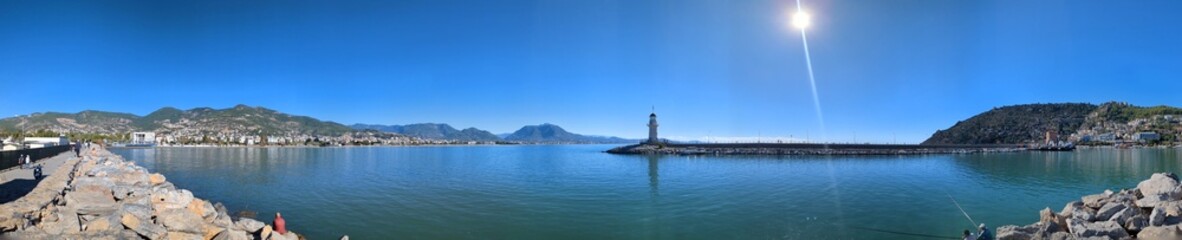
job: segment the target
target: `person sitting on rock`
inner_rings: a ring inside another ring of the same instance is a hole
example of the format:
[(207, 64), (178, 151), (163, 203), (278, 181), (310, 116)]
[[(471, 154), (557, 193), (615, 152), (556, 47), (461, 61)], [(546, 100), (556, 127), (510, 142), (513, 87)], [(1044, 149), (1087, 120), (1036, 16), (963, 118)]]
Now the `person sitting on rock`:
[(993, 235), (989, 230), (983, 222), (979, 226), (979, 233), (977, 239), (978, 240), (992, 240), (994, 239)]
[(286, 234), (285, 220), (281, 217), (281, 213), (277, 212), (274, 221), (273, 220), (274, 231), (282, 235), (282, 234)]

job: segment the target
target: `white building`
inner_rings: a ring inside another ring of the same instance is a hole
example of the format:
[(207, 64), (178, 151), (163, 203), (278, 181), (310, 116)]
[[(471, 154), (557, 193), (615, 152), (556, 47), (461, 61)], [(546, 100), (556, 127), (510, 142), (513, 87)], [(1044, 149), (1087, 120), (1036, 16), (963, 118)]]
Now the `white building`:
[(155, 132), (132, 132), (132, 139), (131, 144), (155, 144), (156, 142)]
[(69, 145), (69, 141), (67, 137), (63, 136), (57, 137), (25, 137), (23, 141), (24, 145), (28, 148), (38, 148)]

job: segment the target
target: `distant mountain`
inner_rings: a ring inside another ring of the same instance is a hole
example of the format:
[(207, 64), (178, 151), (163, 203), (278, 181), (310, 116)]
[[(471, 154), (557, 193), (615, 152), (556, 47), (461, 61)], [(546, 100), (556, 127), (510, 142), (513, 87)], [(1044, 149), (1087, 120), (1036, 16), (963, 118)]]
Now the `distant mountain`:
[(398, 125), (356, 124), (349, 126), (356, 130), (371, 129), (386, 132), (396, 133), (409, 136), (427, 139), (465, 141), (497, 141), (501, 139), (490, 132), (474, 128), (467, 128), (462, 130), (458, 130), (447, 124), (431, 123), (418, 123), (420, 124)]
[(85, 133), (108, 134), (125, 133), (133, 131), (150, 131), (170, 133), (176, 132), (196, 136), (202, 134), (212, 134), (217, 133), (243, 135), (302, 135), (338, 136), (354, 131), (350, 128), (337, 123), (321, 121), (310, 117), (291, 115), (260, 107), (252, 107), (243, 105), (225, 109), (199, 108), (181, 110), (170, 107), (162, 108), (143, 117), (131, 114), (87, 110), (77, 113), (36, 113), (22, 116), (0, 119), (0, 130), (12, 132), (30, 132), (40, 130), (47, 130), (63, 133)]
[(922, 144), (1009, 144), (1039, 142), (1044, 140), (1046, 131), (1053, 131), (1059, 136), (1058, 141), (1083, 141), (1102, 134), (1113, 134), (1118, 139), (1130, 139), (1133, 133), (1145, 131), (1152, 131), (1162, 135), (1162, 140), (1173, 141), (1182, 127), (1182, 109), (1166, 106), (1140, 107), (1118, 102), (1110, 102), (1098, 105), (1083, 103), (1031, 104), (1008, 106), (993, 109), (959, 122), (948, 129), (938, 131)]
[(525, 126), (504, 138), (504, 140), (509, 141), (536, 143), (631, 143), (636, 141), (613, 137), (587, 136), (568, 132), (559, 126), (547, 123), (547, 124)]

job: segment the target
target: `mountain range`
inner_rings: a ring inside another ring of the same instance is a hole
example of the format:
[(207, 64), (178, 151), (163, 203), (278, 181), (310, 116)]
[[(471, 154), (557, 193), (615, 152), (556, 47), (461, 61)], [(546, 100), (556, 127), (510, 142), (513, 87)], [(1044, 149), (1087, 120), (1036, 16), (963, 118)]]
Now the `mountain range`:
[(151, 131), (168, 133), (213, 134), (298, 135), (312, 135), (337, 136), (354, 131), (350, 128), (338, 123), (323, 121), (309, 117), (292, 115), (261, 107), (252, 107), (244, 105), (238, 105), (228, 109), (197, 108), (182, 110), (170, 107), (164, 107), (145, 116), (138, 116), (133, 114), (90, 110), (74, 113), (45, 112), (0, 119), (0, 131), (11, 132), (29, 132), (39, 130), (46, 130), (63, 133), (119, 134), (135, 131)]
[(1114, 139), (1131, 139), (1134, 133), (1150, 131), (1161, 135), (1161, 141), (1175, 141), (1182, 132), (1182, 109), (1168, 106), (1142, 107), (1120, 102), (1109, 102), (1099, 105), (1084, 103), (1063, 103), (1029, 104), (998, 107), (959, 122), (947, 129), (937, 131), (922, 144), (1013, 144), (1043, 142), (1047, 132), (1051, 132), (1058, 136), (1057, 141), (1075, 141), (1079, 142), (1094, 141), (1095, 137), (1110, 133)]
[(420, 124), (397, 125), (355, 124), (350, 127), (359, 130), (370, 129), (427, 139), (465, 141), (499, 141), (533, 143), (631, 143), (637, 141), (614, 137), (588, 136), (568, 132), (559, 126), (553, 124), (527, 125), (512, 133), (496, 135), (484, 130), (469, 128), (458, 130), (447, 124), (435, 123), (418, 123)]
[(353, 133), (376, 131), (398, 134), (425, 139), (464, 141), (503, 141), (529, 143), (628, 143), (636, 141), (613, 137), (587, 136), (568, 132), (556, 125), (548, 124), (525, 126), (511, 134), (500, 136), (476, 128), (456, 129), (445, 123), (426, 123), (399, 125), (356, 124), (349, 126), (329, 121), (322, 121), (312, 117), (292, 115), (261, 107), (238, 105), (231, 108), (219, 109), (204, 107), (183, 110), (166, 106), (141, 117), (135, 114), (89, 110), (76, 113), (45, 112), (0, 119), (0, 132), (14, 133), (18, 132), (27, 133), (41, 131), (50, 131), (60, 133), (78, 133), (116, 135), (136, 131), (150, 131), (177, 136), (198, 137), (214, 135), (231, 136), (254, 136), (263, 135), (286, 136), (340, 136)]

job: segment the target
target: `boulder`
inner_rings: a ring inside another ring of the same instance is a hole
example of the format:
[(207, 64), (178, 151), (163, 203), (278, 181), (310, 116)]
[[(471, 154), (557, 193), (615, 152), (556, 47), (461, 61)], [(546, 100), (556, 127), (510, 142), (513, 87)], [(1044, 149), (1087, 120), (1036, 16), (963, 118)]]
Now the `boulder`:
[(235, 229), (244, 231), (250, 233), (256, 233), (260, 231), (266, 224), (256, 220), (248, 218), (240, 218), (238, 222), (235, 225)]
[(1105, 204), (1096, 212), (1095, 219), (1100, 220), (1107, 220), (1111, 218), (1115, 214), (1127, 208), (1124, 204), (1117, 203), (1113, 202), (1109, 202)]
[(161, 223), (170, 232), (180, 232), (196, 234), (200, 237), (204, 232), (202, 219), (191, 212), (184, 209), (168, 209), (158, 214), (156, 217), (157, 222)]
[(171, 231), (166, 234), (164, 239), (173, 240), (203, 240), (203, 236), (201, 234), (197, 234), (186, 232), (175, 232)]
[(1086, 207), (1080, 207), (1072, 210), (1070, 219), (1076, 219), (1084, 221), (1091, 221), (1095, 220), (1095, 211), (1090, 208)]
[(1102, 194), (1095, 194), (1093, 195), (1088, 195), (1081, 198), (1083, 203), (1086, 207), (1094, 209), (1098, 209), (1102, 207), (1106, 202), (1108, 195)]
[(1182, 186), (1179, 182), (1176, 175), (1172, 173), (1155, 173), (1147, 180), (1141, 182), (1137, 185), (1137, 189), (1145, 196), (1161, 194), (1169, 197), (1173, 200), (1178, 200), (1179, 197), (1182, 197)]
[(194, 200), (192, 193), (187, 190), (178, 190), (176, 191), (159, 189), (161, 190), (154, 190), (151, 194), (151, 203), (154, 210), (158, 213), (167, 210), (186, 208)]
[(1069, 228), (1074, 235), (1078, 238), (1097, 237), (1105, 237), (1115, 239), (1126, 237), (1129, 235), (1124, 228), (1119, 223), (1111, 221), (1088, 222), (1075, 219), (1068, 220)]
[(222, 215), (220, 214), (210, 223), (212, 224), (219, 227), (226, 228), (230, 228), (234, 226), (234, 224), (230, 216), (226, 215)]
[(1177, 199), (1166, 194), (1146, 194), (1144, 197), (1135, 201), (1136, 205), (1143, 208), (1152, 208), (1164, 205), (1176, 200)]
[(1182, 233), (1177, 226), (1149, 226), (1141, 230), (1137, 235), (1138, 239), (1160, 240), (1173, 239), (1182, 239)]
[(1166, 218), (1165, 212), (1164, 208), (1160, 207), (1155, 207), (1152, 211), (1149, 216), (1149, 225), (1152, 226), (1162, 226)]
[(1119, 223), (1124, 223), (1128, 220), (1135, 216), (1141, 215), (1140, 213), (1140, 209), (1134, 207), (1128, 206), (1113, 215), (1107, 220), (1112, 221)]
[(119, 215), (112, 214), (104, 216), (97, 217), (84, 223), (82, 230), (85, 232), (111, 232), (115, 231), (124, 230), (120, 223)]
[(268, 225), (263, 225), (265, 226), (261, 228), (259, 232), (255, 233), (258, 240), (259, 239), (268, 239), (273, 232), (272, 226)]
[(1061, 232), (1056, 232), (1047, 237), (1047, 239), (1054, 240), (1066, 240), (1073, 239), (1072, 235), (1070, 233), (1063, 231), (1059, 231)]
[(149, 182), (151, 186), (156, 186), (160, 184), (162, 184), (166, 182), (166, 178), (162, 175), (158, 173), (154, 173), (148, 176), (148, 182)]
[(242, 231), (234, 230), (224, 230), (216, 235), (212, 240), (249, 240), (253, 238), (247, 233)]
[(102, 179), (94, 178), (78, 178), (73, 182), (72, 191), (67, 191), (64, 198), (66, 205), (76, 209), (87, 209), (85, 211), (113, 212), (117, 205), (111, 189), (115, 186), (110, 182)]
[(997, 239), (1006, 240), (1029, 239), (1033, 239), (1033, 232), (1020, 226), (1012, 225), (1005, 225), (996, 228), (996, 235)]
[(1069, 218), (1071, 218), (1074, 210), (1079, 208), (1083, 208), (1084, 204), (1080, 201), (1072, 201), (1065, 205), (1063, 209), (1059, 212), (1059, 215)]
[(1124, 225), (1126, 230), (1130, 232), (1136, 232), (1140, 231), (1144, 228), (1149, 226), (1148, 218), (1144, 215), (1136, 215), (1131, 217), (1124, 221)]
[(1040, 222), (1049, 223), (1054, 223), (1058, 226), (1066, 226), (1066, 220), (1067, 218), (1055, 213), (1048, 207), (1040, 211)]
[(125, 227), (133, 231), (137, 234), (148, 239), (163, 239), (167, 232), (165, 228), (151, 223), (151, 219), (137, 217), (134, 213), (124, 211), (121, 217), (121, 224)]

